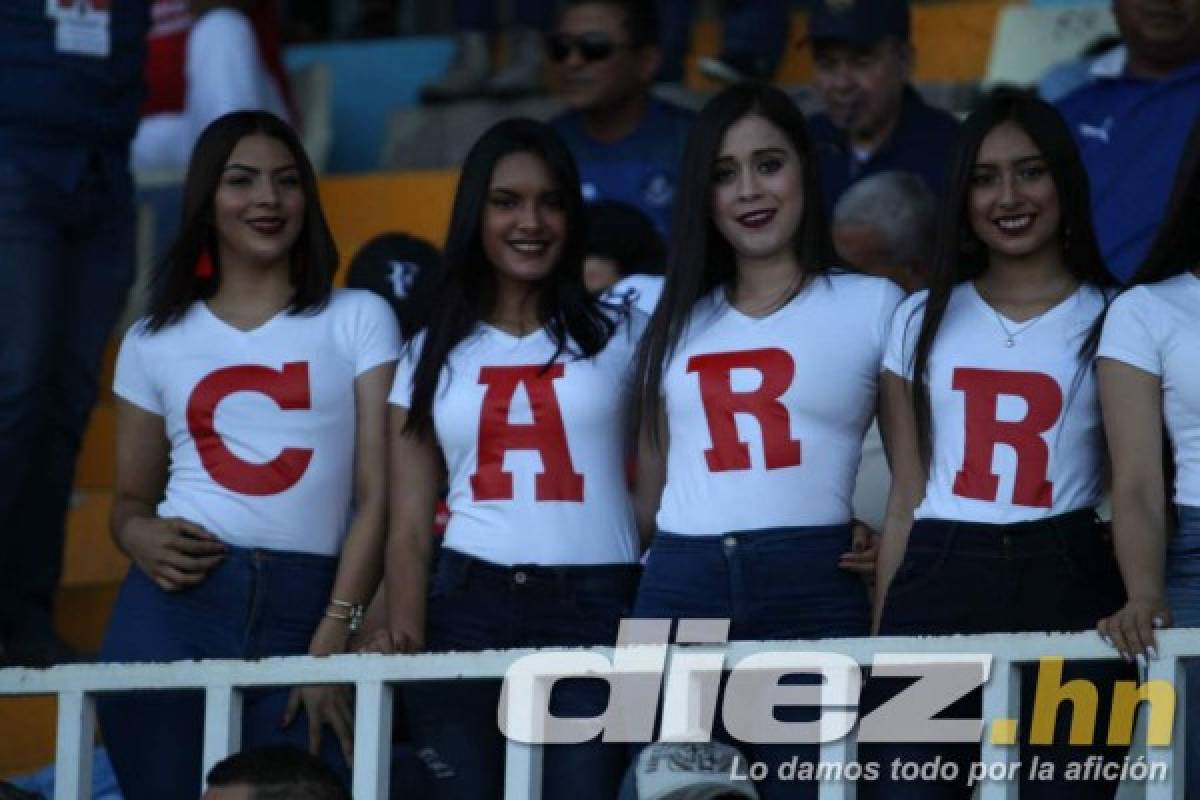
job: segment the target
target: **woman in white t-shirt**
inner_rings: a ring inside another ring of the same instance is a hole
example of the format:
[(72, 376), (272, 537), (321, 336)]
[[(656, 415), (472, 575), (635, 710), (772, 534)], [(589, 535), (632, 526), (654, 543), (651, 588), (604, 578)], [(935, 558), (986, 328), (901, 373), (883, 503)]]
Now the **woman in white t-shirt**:
[[(1185, 150), (1165, 222), (1133, 283), (1109, 308), (1098, 352), (1098, 378), (1113, 467), (1113, 533), (1128, 596), (1126, 607), (1100, 623), (1099, 629), (1126, 658), (1155, 654), (1154, 628), (1163, 626), (1200, 627), (1200, 123), (1198, 119)], [(1187, 794), (1192, 797), (1200, 785), (1200, 735), (1194, 728), (1200, 716), (1200, 664), (1188, 664)], [(1174, 515), (1169, 513), (1169, 500), (1175, 504)]]
[[(725, 90), (706, 105), (695, 122), (686, 151), (664, 291), (645, 338), (639, 364), (642, 433), (639, 441), (638, 508), (642, 531), (653, 536), (634, 616), (680, 620), (679, 638), (694, 638), (688, 619), (729, 620), (719, 635), (742, 640), (816, 638), (867, 635), (867, 591), (858, 571), (872, 571), (869, 533), (853, 542), (851, 500), (864, 434), (875, 414), (877, 381), (891, 315), (904, 294), (891, 282), (834, 268), (815, 151), (801, 113), (783, 92), (768, 86), (740, 85)], [(725, 716), (716, 735), (729, 734), (747, 743), (747, 758), (767, 762), (774, 776), (783, 761), (816, 759), (814, 745), (763, 745), (762, 730), (748, 729)], [(771, 780), (759, 786), (766, 798), (815, 796), (816, 782)]]
[[(639, 312), (603, 304), (588, 293), (583, 283), (584, 217), (577, 170), (566, 147), (546, 125), (523, 118), (495, 124), (474, 146), (464, 162), (444, 254), (445, 268), (431, 302), (430, 322), (406, 347), (391, 394), (391, 506), (386, 581), (391, 647), (404, 652), (551, 646), (612, 645), (636, 588), (638, 547), (632, 503), (625, 481), (628, 386), (642, 318)], [(418, 684), (405, 690), (410, 732), (430, 774), (431, 798), (497, 798), (503, 785), (504, 739), (497, 728), (498, 680)], [(625, 748), (595, 740), (577, 745), (549, 745), (545, 753), (542, 796), (549, 800), (615, 797), (625, 760)], [(607, 690), (603, 682), (577, 682), (557, 686), (549, 706), (556, 715), (595, 717), (605, 713)], [(432, 571), (434, 507), (443, 482), (448, 482), (450, 521)]]
[[(386, 302), (365, 291), (332, 289), (338, 255), (318, 201), (315, 175), (289, 125), (266, 112), (237, 112), (218, 119), (200, 136), (189, 170), (179, 237), (164, 260), (148, 316), (130, 329), (121, 346), (114, 382), (117, 405), (116, 487), (110, 525), (115, 542), (133, 563), (116, 602), (100, 656), (105, 661), (163, 661), (342, 652), (382, 574), (386, 488), (386, 396), (400, 348), (395, 318)], [(123, 794), (130, 800), (197, 797), (201, 790), (203, 694), (195, 691), (106, 696), (97, 700), (102, 730)], [(352, 727), (349, 703), (342, 691), (312, 687), (290, 693), (284, 689), (245, 692), (242, 746), (282, 743), (311, 748), (345, 771)], [(324, 723), (336, 735), (321, 737)]]
[[(1123, 597), (1109, 539), (1093, 510), (1101, 498), (1105, 449), (1093, 369), (1098, 326), (1113, 284), (1100, 256), (1091, 223), (1087, 178), (1067, 126), (1054, 109), (1027, 92), (999, 91), (987, 96), (966, 121), (953, 154), (951, 178), (940, 208), (938, 241), (929, 289), (911, 296), (895, 313), (882, 382), (882, 410), (894, 475), (878, 563), (876, 629), (883, 635), (1085, 630), (1121, 604)], [(959, 764), (958, 779), (941, 783), (880, 781), (880, 797), (969, 797), (968, 764), (978, 756), (978, 745), (886, 745), (871, 756), (887, 761), (941, 758)], [(1024, 740), (1021, 761), (1055, 762), (1056, 780), (1021, 783), (1021, 797), (1110, 797), (1116, 782), (1063, 782), (1066, 760), (1082, 760), (1094, 752), (1109, 758), (1120, 752), (1062, 746), (1031, 747)], [(1109, 667), (1067, 664), (1066, 672), (1109, 681)], [(1022, 683), (1024, 735), (1037, 674), (1032, 671)], [(979, 715), (977, 692), (955, 707)], [(868, 695), (887, 688), (876, 681)]]

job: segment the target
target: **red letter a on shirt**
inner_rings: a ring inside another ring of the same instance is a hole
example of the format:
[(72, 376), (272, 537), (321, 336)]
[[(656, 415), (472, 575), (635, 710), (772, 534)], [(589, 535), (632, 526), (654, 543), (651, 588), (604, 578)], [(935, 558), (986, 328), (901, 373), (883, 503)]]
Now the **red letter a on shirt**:
[(311, 405), (308, 364), (304, 362), (286, 363), (281, 372), (262, 366), (235, 366), (217, 370), (202, 379), (191, 392), (187, 408), (187, 423), (203, 466), (214, 482), (231, 491), (246, 495), (261, 496), (282, 493), (297, 483), (305, 472), (313, 456), (312, 449), (287, 447), (273, 460), (263, 464), (247, 462), (230, 451), (214, 427), (214, 414), (219, 403), (227, 396), (243, 391), (260, 393), (272, 399), (284, 411), (310, 409)]
[[(776, 348), (692, 356), (687, 363), (687, 372), (697, 372), (702, 401), (708, 424), (712, 446), (705, 454), (709, 471), (714, 472), (751, 469), (749, 447), (738, 438), (734, 414), (741, 413), (752, 415), (757, 420), (762, 434), (765, 465), (768, 470), (796, 466), (801, 463), (801, 443), (791, 437), (789, 412), (779, 399), (791, 385), (795, 370), (794, 362), (786, 351)], [(761, 375), (761, 383), (756, 390), (745, 392), (733, 392), (730, 372), (735, 369), (753, 369)]]
[[(1016, 451), (1017, 463), (1012, 502), (1018, 505), (1047, 508), (1052, 507), (1053, 485), (1047, 479), (1049, 451), (1042, 435), (1056, 423), (1062, 410), (1063, 400), (1061, 389), (1055, 379), (1041, 373), (958, 368), (954, 370), (952, 388), (965, 394), (965, 448), (963, 466), (956, 476), (953, 491), (960, 496), (990, 502), (997, 501), (999, 477), (991, 472), (993, 452), (996, 444), (1006, 444)], [(1021, 421), (1001, 421), (996, 418), (999, 395), (1022, 397), (1027, 406), (1027, 413)]]
[[(474, 501), (511, 500), (514, 495), (512, 474), (503, 470), (504, 455), (509, 450), (537, 450), (541, 458), (543, 470), (535, 477), (535, 497), (538, 502), (557, 501), (582, 502), (584, 498), (584, 477), (575, 471), (568, 449), (563, 419), (552, 382), (564, 375), (564, 365), (556, 364), (547, 369), (541, 366), (485, 367), (480, 370), (479, 383), (487, 386), (482, 405), (478, 441), (478, 460), (476, 472), (470, 479)], [(509, 422), (511, 404), (518, 386), (523, 386), (529, 398), (533, 419), (532, 424), (514, 424)]]

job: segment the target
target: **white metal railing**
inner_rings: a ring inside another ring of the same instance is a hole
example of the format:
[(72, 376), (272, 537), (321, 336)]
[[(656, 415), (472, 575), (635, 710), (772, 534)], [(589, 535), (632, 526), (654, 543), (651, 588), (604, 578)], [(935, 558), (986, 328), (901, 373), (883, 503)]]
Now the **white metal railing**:
[[(59, 697), (54, 800), (85, 800), (90, 793), (95, 694), (135, 690), (200, 689), (206, 693), (203, 762), (204, 772), (240, 746), (241, 690), (256, 687), (331, 683), (355, 685), (356, 701), (353, 794), (356, 800), (387, 798), (391, 741), (393, 683), (430, 680), (503, 678), (511, 663), (539, 651), (526, 649), (475, 653), (422, 654), (409, 656), (343, 655), (318, 658), (303, 656), (247, 661), (216, 661), (139, 664), (66, 665), (45, 670), (0, 669), (0, 696), (53, 694)], [(992, 654), (991, 678), (984, 686), (983, 720), (1018, 718), (1020, 666), (1050, 655), (1072, 660), (1111, 660), (1114, 652), (1093, 632), (1074, 634), (1026, 634), (938, 637), (838, 639), (785, 642), (731, 642), (724, 646), (726, 670), (755, 653), (835, 653), (869, 666), (877, 654)], [(1166, 779), (1145, 785), (1145, 800), (1183, 800), (1183, 753), (1185, 688), (1181, 658), (1200, 657), (1200, 629), (1158, 631), (1158, 660), (1149, 663), (1141, 680), (1170, 682), (1176, 689), (1177, 704), (1171, 746), (1147, 746), (1147, 765), (1165, 771)], [(540, 800), (541, 748), (510, 741), (506, 749), (505, 800)], [(856, 743), (853, 735), (820, 746), (821, 762), (846, 763), (856, 760)], [(1010, 780), (980, 783), (979, 800), (1016, 800), (1018, 785)], [(983, 763), (1013, 762), (1019, 750), (1014, 746), (996, 745), (985, 734), (982, 755)], [(856, 794), (852, 783), (829, 781), (821, 784), (820, 800), (848, 800)], [(688, 645), (669, 645), (665, 672), (675, 654), (696, 650)], [(612, 657), (613, 648), (594, 648), (592, 652)]]

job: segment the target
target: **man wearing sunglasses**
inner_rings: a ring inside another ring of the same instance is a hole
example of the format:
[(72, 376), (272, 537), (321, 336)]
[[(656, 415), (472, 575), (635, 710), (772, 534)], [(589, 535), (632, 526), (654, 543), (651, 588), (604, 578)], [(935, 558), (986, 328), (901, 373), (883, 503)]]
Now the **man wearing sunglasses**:
[(660, 63), (657, 16), (654, 3), (643, 0), (568, 0), (554, 33), (547, 40), (547, 53), (553, 66), (554, 89), (568, 110), (550, 122), (571, 150), (579, 165), (584, 196), (589, 203), (604, 200), (620, 201), (636, 207), (652, 219), (661, 234), (666, 237), (679, 167), (693, 113), (652, 97), (649, 90)]

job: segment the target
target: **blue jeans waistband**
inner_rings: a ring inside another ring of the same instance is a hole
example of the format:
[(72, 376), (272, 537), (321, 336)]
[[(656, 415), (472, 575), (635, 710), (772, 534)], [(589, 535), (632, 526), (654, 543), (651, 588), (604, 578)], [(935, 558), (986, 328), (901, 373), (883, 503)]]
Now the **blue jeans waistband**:
[(337, 570), (338, 557), (299, 551), (286, 551), (263, 548), (248, 548), (227, 544), (223, 561), (230, 563), (237, 562), (269, 562), (286, 566), (290, 565)]
[(449, 548), (443, 548), (438, 557), (437, 571), (456, 583), (462, 584), (471, 581), (480, 581), (485, 583), (523, 586), (527, 588), (558, 588), (563, 589), (585, 583), (599, 583), (612, 584), (633, 591), (640, 576), (640, 565), (635, 563), (572, 565), (554, 565), (522, 564), (505, 566), (474, 557)]
[(953, 543), (956, 550), (984, 554), (1009, 555), (1029, 555), (1060, 550), (1064, 544), (1104, 541), (1111, 539), (1106, 527), (1100, 521), (1093, 509), (1081, 509), (1043, 519), (1014, 523), (987, 523), (937, 519), (919, 519), (914, 521), (908, 541), (908, 549), (942, 549)]

